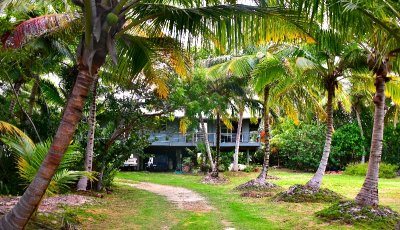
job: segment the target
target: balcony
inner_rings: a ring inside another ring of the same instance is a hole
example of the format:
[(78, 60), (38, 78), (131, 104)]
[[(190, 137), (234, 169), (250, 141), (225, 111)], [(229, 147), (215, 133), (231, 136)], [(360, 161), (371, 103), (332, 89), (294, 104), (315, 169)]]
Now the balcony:
[[(182, 134), (178, 133), (166, 134), (154, 134), (150, 135), (149, 140), (152, 146), (184, 146), (188, 147), (195, 146), (199, 143), (204, 142), (204, 135), (198, 131), (194, 133)], [(260, 146), (257, 130), (252, 132), (245, 132), (241, 133), (240, 146), (246, 147), (256, 147)], [(221, 133), (221, 147), (231, 147), (235, 146), (236, 140), (236, 133)], [(210, 146), (214, 147), (216, 143), (216, 133), (209, 133), (208, 138)]]

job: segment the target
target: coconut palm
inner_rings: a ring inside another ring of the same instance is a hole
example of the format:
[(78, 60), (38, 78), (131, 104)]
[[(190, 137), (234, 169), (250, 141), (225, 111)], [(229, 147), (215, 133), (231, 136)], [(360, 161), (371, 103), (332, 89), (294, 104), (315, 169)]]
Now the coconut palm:
[[(398, 33), (399, 25), (397, 22), (400, 17), (400, 7), (399, 3), (391, 0), (377, 1), (368, 0), (352, 1), (347, 0), (335, 1), (321, 1), (307, 0), (300, 3), (299, 5), (297, 1), (290, 1), (287, 4), (294, 6), (299, 10), (309, 12), (309, 21), (316, 21), (321, 25), (325, 25), (349, 38), (356, 38), (369, 51), (368, 64), (375, 77), (375, 95), (373, 99), (375, 106), (373, 132), (373, 136), (371, 141), (370, 156), (366, 178), (362, 188), (356, 198), (356, 202), (362, 205), (378, 205), (378, 184), (379, 164), (381, 159), (384, 121), (384, 105), (385, 97), (384, 93), (386, 83), (391, 79), (386, 76), (392, 69), (398, 71), (399, 65), (399, 61), (398, 54), (400, 50), (399, 45), (400, 37)], [(330, 40), (326, 40), (321, 43), (329, 44)]]
[[(367, 174), (363, 185), (360, 191), (356, 197), (356, 202), (363, 205), (378, 205), (379, 201), (378, 194), (378, 186), (379, 164), (381, 160), (385, 109), (385, 87), (389, 86), (386, 83), (391, 79), (387, 76), (392, 70), (393, 61), (396, 72), (399, 67), (399, 61), (398, 54), (400, 50), (398, 43), (400, 40), (398, 33), (393, 31), (399, 29), (399, 25), (394, 22), (400, 18), (399, 12), (400, 8), (399, 4), (391, 1), (374, 2), (370, 1), (363, 1), (357, 4), (351, 2), (345, 3), (346, 7), (373, 21), (374, 29), (370, 32), (375, 32), (372, 37), (370, 45), (374, 48), (368, 58), (368, 64), (370, 68), (375, 76), (375, 82), (376, 92), (373, 101), (375, 105), (374, 121), (368, 168)], [(376, 7), (380, 7), (379, 13), (371, 13)], [(387, 18), (389, 15), (394, 21), (388, 23)]]
[[(232, 75), (245, 76), (252, 76), (255, 80), (255, 90), (263, 100), (263, 122), (265, 132), (266, 134), (264, 139), (264, 158), (263, 169), (257, 179), (249, 182), (250, 184), (265, 185), (265, 181), (268, 172), (269, 158), (269, 141), (270, 137), (269, 132), (270, 119), (269, 116), (271, 103), (284, 108), (285, 112), (296, 121), (298, 120), (297, 113), (296, 114), (297, 109), (293, 99), (300, 97), (304, 99), (307, 92), (299, 87), (297, 89), (294, 85), (299, 85), (293, 77), (288, 77), (293, 73), (290, 73), (291, 68), (287, 59), (295, 54), (288, 47), (282, 46), (282, 50), (287, 50), (275, 56), (270, 53), (265, 54), (261, 52), (257, 53), (257, 55), (246, 55), (239, 57), (233, 58), (229, 61), (218, 66), (214, 67), (214, 71), (225, 72)], [(303, 90), (303, 95), (298, 94)], [(272, 46), (270, 50), (274, 50)]]
[(344, 90), (340, 80), (344, 78), (345, 72), (350, 70), (365, 69), (365, 64), (362, 63), (365, 59), (361, 48), (355, 44), (343, 44), (341, 41), (340, 35), (330, 32), (322, 32), (319, 37), (322, 39), (330, 40), (332, 48), (326, 47), (324, 49), (313, 54), (308, 52), (305, 57), (301, 57), (296, 60), (297, 66), (304, 71), (303, 74), (310, 74), (315, 76), (314, 83), (318, 84), (326, 91), (327, 95), (326, 110), (327, 118), (326, 123), (327, 127), (325, 143), (321, 160), (317, 171), (312, 179), (306, 185), (315, 191), (319, 191), (326, 168), (330, 152), (333, 132), (333, 104), (337, 90)]
[[(238, 112), (238, 124), (237, 129), (235, 146), (233, 158), (233, 164), (232, 171), (238, 171), (238, 160), (243, 116), (246, 107), (253, 109), (256, 104), (254, 100), (252, 100), (253, 95), (252, 91), (249, 87), (250, 74), (252, 69), (253, 69), (257, 59), (255, 55), (245, 55), (240, 57), (235, 57), (229, 56), (229, 58), (220, 57), (219, 59), (223, 61), (222, 63), (218, 63), (215, 61), (211, 62), (215, 64), (213, 66), (209, 65), (208, 75), (213, 76), (213, 78), (234, 76), (240, 78), (244, 81), (242, 85), (238, 85), (238, 87), (242, 87), (245, 93), (232, 95), (231, 99), (234, 102), (232, 106), (234, 106)], [(213, 58), (218, 60), (218, 58)]]

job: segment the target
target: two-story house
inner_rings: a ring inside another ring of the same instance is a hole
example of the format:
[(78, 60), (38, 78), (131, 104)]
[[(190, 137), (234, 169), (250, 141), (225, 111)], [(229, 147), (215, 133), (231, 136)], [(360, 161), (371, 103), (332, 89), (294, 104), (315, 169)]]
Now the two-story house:
[[(188, 153), (187, 149), (194, 149), (199, 142), (204, 142), (203, 133), (199, 130), (188, 131), (185, 135), (179, 132), (179, 124), (181, 118), (177, 117), (177, 118), (164, 124), (158, 132), (151, 133), (149, 139), (151, 145), (145, 149), (145, 153), (154, 156), (150, 161), (155, 164), (161, 165), (168, 170), (173, 170), (180, 169), (182, 162), (182, 158), (187, 157)], [(252, 124), (249, 117), (244, 117), (242, 125), (242, 130), (240, 140), (240, 152), (246, 152), (248, 156), (250, 152), (255, 152), (260, 146), (258, 129), (258, 125)], [(236, 140), (237, 122), (233, 122), (233, 130), (228, 129), (221, 123), (221, 155), (225, 152), (234, 151)], [(211, 148), (215, 148), (216, 144), (216, 120), (205, 120), (208, 134), (208, 138)], [(126, 161), (137, 162), (134, 168), (141, 170), (145, 169), (147, 163), (147, 159), (134, 160), (131, 158), (137, 158), (137, 156), (131, 156), (130, 160)]]

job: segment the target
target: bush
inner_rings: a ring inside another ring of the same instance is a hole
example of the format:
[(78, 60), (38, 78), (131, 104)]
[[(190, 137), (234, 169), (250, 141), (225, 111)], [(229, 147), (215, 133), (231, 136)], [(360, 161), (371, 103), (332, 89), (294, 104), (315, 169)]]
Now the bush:
[(219, 169), (222, 171), (226, 171), (228, 170), (230, 165), (233, 161), (233, 157), (234, 153), (233, 151), (229, 152), (226, 152), (220, 153), (220, 160)]
[[(393, 178), (397, 176), (397, 174), (398, 166), (389, 164), (381, 163), (380, 166), (379, 174), (379, 178)], [(343, 174), (350, 175), (354, 175), (365, 176), (367, 172), (368, 167), (368, 163), (364, 163), (366, 164), (356, 164), (348, 165), (345, 170)]]
[(250, 173), (248, 172), (255, 172), (255, 170), (257, 166), (255, 165), (249, 165), (244, 169), (244, 172)]
[(346, 165), (352, 162), (359, 162), (363, 154), (365, 154), (365, 138), (361, 137), (360, 130), (357, 124), (353, 123), (349, 123), (351, 124), (346, 124), (338, 128), (334, 133), (332, 143), (332, 148), (330, 158), (330, 162), (331, 168), (344, 169)]
[[(315, 171), (318, 167), (322, 154), (325, 141), (326, 129), (326, 125), (312, 124), (305, 124), (295, 125), (291, 120), (285, 120), (272, 131), (273, 138), (271, 140), (271, 165), (281, 165), (288, 168), (298, 170)], [(348, 163), (360, 161), (362, 154), (365, 153), (365, 140), (361, 137), (359, 128), (357, 124), (351, 123), (337, 128), (334, 133), (332, 142), (331, 151), (327, 166), (328, 170), (336, 170), (343, 169)]]
[(297, 126), (292, 121), (285, 121), (271, 134), (274, 136), (271, 140), (271, 146), (275, 151), (271, 155), (271, 165), (275, 164), (279, 161), (279, 165), (292, 169), (313, 171), (317, 169), (320, 161), (325, 139), (325, 126), (321, 125), (317, 125), (301, 124)]
[(383, 146), (382, 155), (382, 161), (386, 163), (393, 164), (400, 166), (400, 145), (398, 144), (400, 139), (399, 140), (400, 132), (400, 125), (396, 127), (392, 125), (385, 125), (384, 134)]

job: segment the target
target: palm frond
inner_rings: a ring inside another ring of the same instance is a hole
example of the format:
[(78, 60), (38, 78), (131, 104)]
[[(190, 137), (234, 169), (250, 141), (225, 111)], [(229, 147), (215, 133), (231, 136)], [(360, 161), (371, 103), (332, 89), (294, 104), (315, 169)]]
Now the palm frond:
[(71, 23), (79, 18), (79, 15), (75, 14), (53, 14), (51, 15), (46, 15), (30, 19), (23, 22), (19, 24), (5, 40), (4, 43), (4, 48), (18, 48), (25, 44), (29, 39), (36, 38), (45, 34), (65, 29), (71, 25)]
[(256, 92), (262, 92), (262, 91), (266, 85), (270, 84), (276, 80), (280, 78), (286, 74), (286, 70), (281, 61), (274, 56), (268, 53), (266, 57), (255, 67), (252, 73), (253, 78), (255, 78), (255, 82), (254, 84)]
[(55, 84), (49, 80), (45, 79), (41, 79), (39, 83), (39, 84), (41, 91), (42, 94), (44, 98), (47, 103), (56, 105), (61, 106), (63, 106), (65, 103), (63, 97), (61, 96), (62, 94), (57, 86), (53, 85)]
[[(12, 136), (6, 136), (1, 138), (2, 141), (10, 147), (15, 155), (17, 160), (18, 172), (23, 181), (27, 185), (33, 180), (46, 156), (51, 145), (51, 141), (49, 140), (36, 144), (37, 145), (30, 143), (30, 140), (22, 137)], [(95, 179), (91, 173), (71, 171), (69, 169), (77, 163), (81, 159), (81, 155), (77, 152), (79, 147), (73, 145), (68, 147), (54, 177), (52, 179), (46, 192), (50, 194), (54, 193), (58, 193), (71, 184), (78, 180), (80, 176), (87, 176), (91, 179)]]
[(21, 130), (15, 126), (11, 124), (4, 121), (0, 121), (0, 133), (1, 133), (5, 135), (9, 135), (18, 136), (22, 137), (30, 142), (30, 144), (33, 144), (32, 140)]

